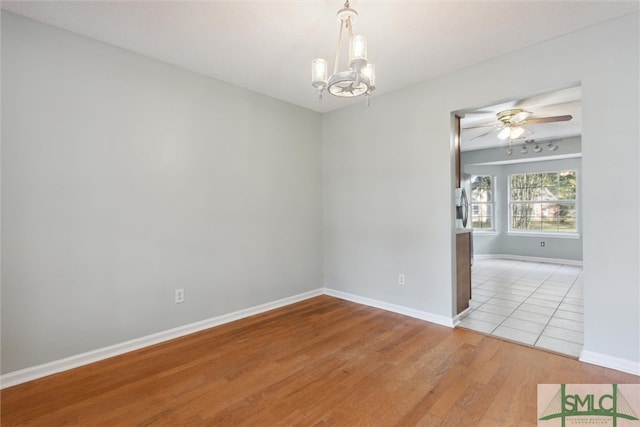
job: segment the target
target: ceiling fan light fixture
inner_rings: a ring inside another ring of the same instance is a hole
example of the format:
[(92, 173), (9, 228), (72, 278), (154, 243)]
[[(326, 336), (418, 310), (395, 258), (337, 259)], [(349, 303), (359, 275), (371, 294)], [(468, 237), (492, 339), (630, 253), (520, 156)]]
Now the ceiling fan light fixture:
[(521, 126), (513, 126), (509, 129), (511, 129), (510, 134), (510, 139), (517, 139), (522, 136), (525, 132), (525, 128)]
[(510, 127), (505, 127), (497, 135), (499, 139), (504, 140), (508, 139), (511, 133), (511, 131)]

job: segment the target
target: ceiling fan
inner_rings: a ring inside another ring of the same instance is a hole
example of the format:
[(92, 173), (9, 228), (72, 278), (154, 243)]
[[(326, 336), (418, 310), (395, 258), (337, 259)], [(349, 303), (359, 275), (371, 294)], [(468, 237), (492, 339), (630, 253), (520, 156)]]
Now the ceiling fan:
[(543, 123), (559, 122), (568, 121), (574, 118), (570, 115), (565, 115), (536, 118), (528, 118), (534, 113), (521, 109), (509, 109), (497, 113), (497, 117), (498, 123), (476, 126), (467, 127), (463, 129), (469, 129), (480, 128), (490, 126), (495, 128), (486, 132), (471, 139), (470, 141), (476, 140), (497, 131), (497, 137), (502, 140), (514, 140), (527, 137), (534, 132), (524, 126), (529, 125)]

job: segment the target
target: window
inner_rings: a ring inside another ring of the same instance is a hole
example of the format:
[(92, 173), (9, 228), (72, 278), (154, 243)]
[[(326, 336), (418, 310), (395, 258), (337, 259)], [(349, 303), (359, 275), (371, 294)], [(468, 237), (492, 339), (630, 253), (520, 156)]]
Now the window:
[(576, 171), (572, 170), (554, 172), (521, 174), (510, 175), (510, 231), (526, 232), (577, 233), (576, 214)]
[(471, 177), (471, 211), (472, 229), (479, 231), (494, 231), (495, 227), (494, 220), (494, 181), (492, 176), (487, 176), (475, 175)]

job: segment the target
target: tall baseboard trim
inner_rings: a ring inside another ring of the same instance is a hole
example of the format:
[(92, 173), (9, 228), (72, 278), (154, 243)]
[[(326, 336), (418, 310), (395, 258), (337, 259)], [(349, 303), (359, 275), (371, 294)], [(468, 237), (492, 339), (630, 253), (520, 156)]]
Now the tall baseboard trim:
[(226, 314), (185, 325), (131, 340), (62, 359), (8, 373), (0, 376), (0, 390), (9, 387), (64, 371), (119, 355), (190, 334), (254, 315), (302, 301), (323, 294), (323, 288), (315, 290)]
[(434, 314), (424, 311), (389, 303), (336, 290), (329, 288), (325, 288), (323, 292), (327, 295), (353, 302), (388, 311), (427, 321), (452, 328), (455, 326), (453, 319), (448, 317)]
[(628, 373), (635, 375), (640, 376), (640, 363), (595, 352), (589, 351), (582, 351), (579, 360), (582, 362), (588, 363)]
[[(457, 323), (457, 318), (450, 318), (428, 312), (356, 295), (328, 288), (321, 288), (304, 293), (197, 322), (164, 331), (62, 359), (8, 373), (0, 376), (0, 389), (2, 389), (85, 365), (180, 337), (285, 306), (324, 294), (349, 301), (423, 320), (451, 328)], [(583, 351), (580, 356), (580, 361), (640, 376), (640, 363), (603, 354), (589, 351)]]
[(555, 258), (534, 257), (530, 256), (525, 256), (506, 254), (474, 254), (474, 259), (500, 259), (513, 260), (535, 262), (540, 262), (558, 264), (581, 266), (583, 265), (583, 260), (574, 260)]

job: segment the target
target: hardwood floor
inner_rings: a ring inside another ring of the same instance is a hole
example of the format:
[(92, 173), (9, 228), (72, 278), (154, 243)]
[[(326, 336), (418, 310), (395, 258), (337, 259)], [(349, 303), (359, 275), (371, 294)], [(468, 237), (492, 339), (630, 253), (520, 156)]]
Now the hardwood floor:
[(536, 426), (537, 383), (639, 383), (640, 377), (579, 362), (573, 359), (518, 345), (463, 329), (451, 329), (415, 319), (326, 296), (320, 296), (309, 300), (154, 346), (3, 390), (1, 396), (1, 425), (164, 426), (236, 425), (241, 426), (349, 426), (362, 425), (395, 426)]

